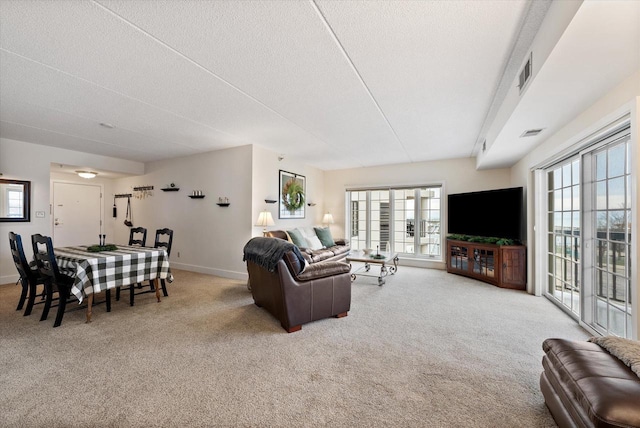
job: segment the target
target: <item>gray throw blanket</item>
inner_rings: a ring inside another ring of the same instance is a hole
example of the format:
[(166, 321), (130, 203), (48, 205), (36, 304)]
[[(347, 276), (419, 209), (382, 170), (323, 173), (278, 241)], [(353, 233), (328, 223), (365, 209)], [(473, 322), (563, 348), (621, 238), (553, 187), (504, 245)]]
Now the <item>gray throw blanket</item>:
[(243, 252), (243, 261), (250, 261), (266, 269), (270, 272), (274, 272), (278, 261), (282, 259), (286, 252), (293, 251), (300, 262), (301, 267), (305, 267), (304, 259), (298, 247), (290, 242), (277, 238), (271, 238), (257, 237), (251, 239), (245, 246)]

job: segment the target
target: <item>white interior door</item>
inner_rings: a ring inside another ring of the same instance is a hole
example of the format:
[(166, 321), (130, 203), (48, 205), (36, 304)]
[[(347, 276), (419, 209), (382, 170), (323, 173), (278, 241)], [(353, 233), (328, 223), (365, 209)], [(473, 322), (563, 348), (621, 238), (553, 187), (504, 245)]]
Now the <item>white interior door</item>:
[(53, 182), (53, 242), (55, 247), (98, 244), (98, 236), (101, 232), (102, 221), (101, 216), (102, 211), (101, 204), (101, 186), (97, 185), (59, 182)]

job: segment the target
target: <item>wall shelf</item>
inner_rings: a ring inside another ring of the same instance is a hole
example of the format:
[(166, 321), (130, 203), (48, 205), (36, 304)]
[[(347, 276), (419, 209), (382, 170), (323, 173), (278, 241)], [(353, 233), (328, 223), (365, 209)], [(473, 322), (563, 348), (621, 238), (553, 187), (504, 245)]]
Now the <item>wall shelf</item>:
[(229, 203), (217, 203), (218, 206), (225, 207), (227, 207), (231, 204)]
[(179, 191), (181, 189), (179, 188), (174, 187), (170, 187), (168, 188), (163, 188), (160, 190), (167, 192), (175, 191)]
[(205, 197), (205, 195), (188, 195), (190, 198), (195, 199), (201, 199)]

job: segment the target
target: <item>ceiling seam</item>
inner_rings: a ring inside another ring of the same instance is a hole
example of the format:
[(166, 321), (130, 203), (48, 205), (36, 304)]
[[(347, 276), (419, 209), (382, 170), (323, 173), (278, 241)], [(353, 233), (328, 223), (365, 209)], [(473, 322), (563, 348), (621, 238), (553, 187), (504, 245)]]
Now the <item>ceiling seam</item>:
[[(192, 149), (198, 151), (198, 147), (193, 147), (189, 145), (171, 141), (163, 140), (160, 138), (148, 136), (147, 134), (126, 128), (125, 127), (117, 126), (116, 128), (133, 134), (150, 137), (156, 140), (164, 141), (167, 144), (172, 144), (180, 146), (188, 149)], [(94, 119), (80, 115), (64, 111), (59, 109), (48, 107), (43, 106), (26, 101), (24, 101), (25, 105), (34, 106), (60, 113), (77, 118), (78, 118), (97, 123), (98, 122)], [(89, 140), (92, 141), (97, 141), (95, 140)]]
[[(89, 138), (82, 137), (77, 135), (61, 132), (39, 127), (6, 120), (2, 119), (0, 122), (3, 122), (7, 124), (15, 125), (28, 128), (42, 131), (63, 136), (66, 136), (96, 143), (114, 147), (121, 149), (125, 149), (135, 151), (143, 155), (147, 155), (148, 152), (133, 148), (130, 146), (120, 146), (112, 143), (99, 141)], [(116, 156), (102, 155), (100, 156), (114, 157)], [(69, 150), (74, 150), (72, 149), (66, 149)]]
[[(324, 144), (331, 150), (340, 150), (339, 146), (334, 146), (323, 139), (314, 133), (270, 107), (263, 102), (231, 83), (199, 63), (143, 29), (139, 27), (132, 22), (95, 0), (91, 0), (94, 4), (122, 21), (133, 28), (161, 45), (223, 83), (271, 112), (302, 130), (317, 139)], [(356, 159), (353, 160), (362, 166), (362, 164)]]
[[(9, 54), (14, 55), (25, 60), (65, 75), (72, 78), (89, 84), (95, 87), (99, 88), (117, 95), (140, 103), (155, 109), (169, 114), (176, 117), (208, 128), (214, 131), (227, 136), (235, 138), (239, 138), (236, 135), (220, 130), (205, 123), (199, 122), (171, 111), (125, 94), (115, 90), (108, 88), (86, 79), (69, 73), (65, 71), (44, 63), (24, 56), (18, 53), (8, 50), (5, 48), (0, 47), (0, 51), (3, 51)], [(244, 139), (240, 139), (241, 141), (245, 141)]]
[(355, 64), (340, 41), (332, 27), (320, 9), (315, 0), (309, 0), (309, 1), (316, 12), (327, 29), (332, 38), (345, 58), (377, 109), (387, 125), (402, 148), (405, 154), (412, 163), (413, 161), (412, 156), (410, 155), (401, 139), (392, 125), (360, 73)]

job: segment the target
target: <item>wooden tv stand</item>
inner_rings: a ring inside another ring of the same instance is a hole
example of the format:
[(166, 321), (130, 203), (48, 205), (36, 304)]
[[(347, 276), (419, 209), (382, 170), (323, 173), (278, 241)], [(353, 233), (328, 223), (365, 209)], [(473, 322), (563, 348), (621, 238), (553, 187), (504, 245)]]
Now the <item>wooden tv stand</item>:
[(504, 288), (526, 290), (526, 247), (521, 245), (499, 245), (447, 239), (447, 249), (446, 256), (447, 272), (467, 276)]

